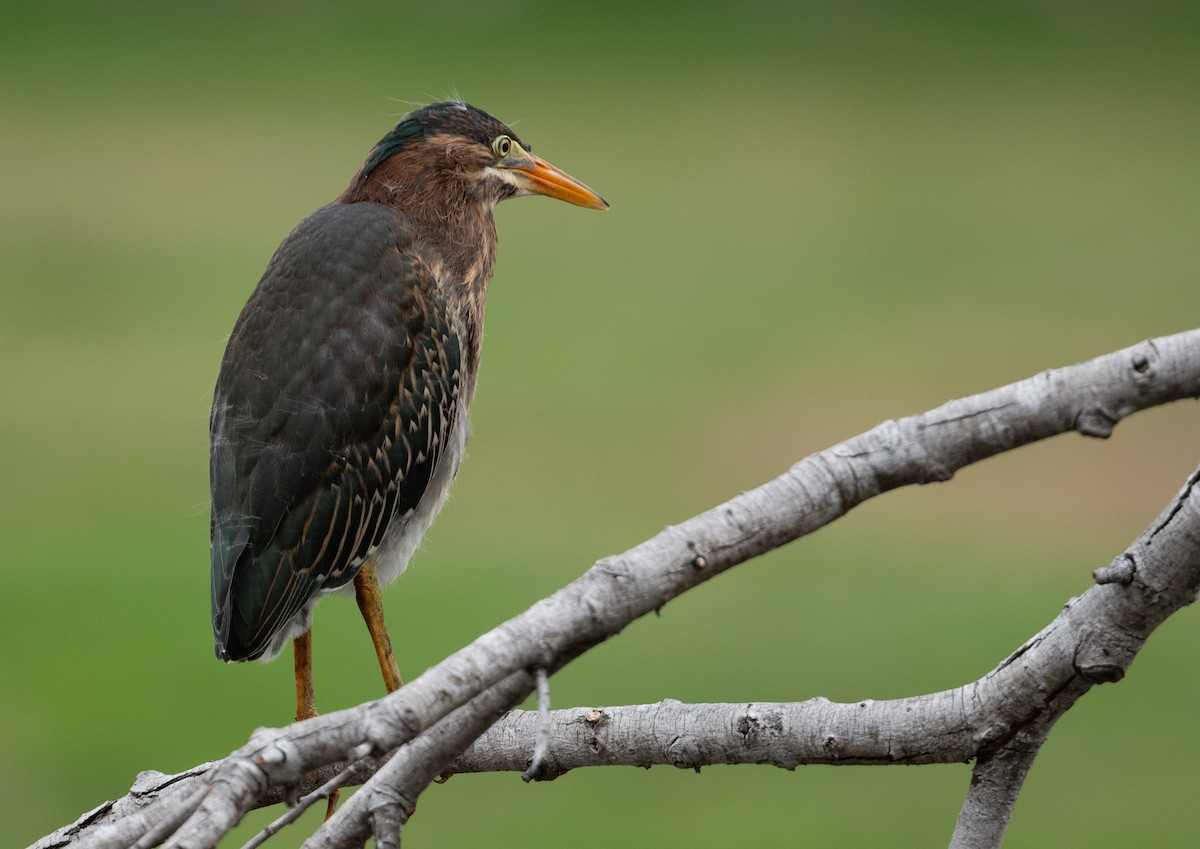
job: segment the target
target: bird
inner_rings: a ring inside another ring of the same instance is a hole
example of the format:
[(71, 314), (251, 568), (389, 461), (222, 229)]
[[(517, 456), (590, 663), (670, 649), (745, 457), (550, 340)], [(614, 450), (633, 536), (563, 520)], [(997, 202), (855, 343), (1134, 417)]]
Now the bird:
[(383, 617), (380, 589), (401, 574), (442, 505), (458, 469), (467, 437), (467, 416), (479, 369), (485, 299), (496, 258), (494, 206), (511, 197), (541, 195), (599, 211), (610, 205), (595, 191), (539, 157), (509, 127), (480, 109), (455, 99), (410, 111), (375, 145), (342, 194), (301, 221), (278, 247), (235, 323), (219, 367), (210, 419), (211, 608), (216, 657), (227, 662), (273, 659), (293, 641), (297, 721), (317, 715), (312, 682), (312, 622), (315, 605), (329, 593), (353, 591), (366, 622), (388, 693), (403, 685)]

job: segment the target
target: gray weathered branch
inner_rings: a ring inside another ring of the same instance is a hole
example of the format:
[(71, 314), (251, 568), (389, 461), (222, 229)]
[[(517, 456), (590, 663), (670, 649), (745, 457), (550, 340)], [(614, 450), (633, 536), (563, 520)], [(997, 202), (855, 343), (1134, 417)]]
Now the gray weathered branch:
[[(185, 820), (166, 846), (210, 847), (250, 809), (272, 793), (299, 785), (313, 769), (327, 776), (348, 758), (383, 754), (430, 733), (451, 716), (456, 728), (494, 712), (496, 703), (515, 704), (533, 688), (532, 669), (555, 670), (636, 619), (722, 571), (822, 527), (874, 495), (907, 484), (949, 480), (957, 469), (986, 457), (1066, 431), (1105, 437), (1119, 420), (1135, 411), (1200, 394), (1200, 329), (1155, 340), (879, 426), (799, 462), (779, 478), (664, 532), (625, 553), (601, 560), (576, 581), (483, 636), (387, 698), (283, 728), (257, 731), (246, 745), (193, 778), (178, 779), (142, 813), (121, 817), (121, 811), (139, 807), (127, 798), (34, 845), (129, 847), (170, 814)], [(892, 702), (865, 702), (852, 706), (815, 702), (792, 706), (803, 712), (793, 738), (819, 744), (826, 761), (874, 763), (915, 756), (914, 742), (929, 722), (961, 740), (963, 759), (981, 755), (978, 770), (1000, 757), (1022, 728), (1099, 681), (1118, 677), (1158, 618), (1194, 598), (1196, 582), (1142, 583), (1153, 554), (1172, 545), (1195, 548), (1198, 536), (1194, 498), (1188, 499), (1194, 478), (1157, 527), (1100, 579), (1104, 580), (988, 676), (967, 688), (905, 700), (913, 709), (898, 726), (888, 715)], [(343, 818), (346, 833), (360, 833), (370, 813), (346, 805), (330, 822)], [(1121, 640), (1110, 631), (1108, 623), (1143, 614), (1147, 616)], [(962, 713), (991, 708), (998, 719), (977, 729)], [(421, 766), (436, 775), (458, 752), (435, 746), (440, 763)], [(1019, 703), (1013, 693), (1036, 693), (1032, 703)], [(419, 776), (411, 770), (406, 780), (419, 791)], [(483, 696), (503, 683), (499, 697)], [(547, 768), (563, 754), (552, 750)], [(204, 790), (195, 806), (197, 782)], [(468, 742), (455, 736), (458, 751)], [(1033, 659), (1053, 658), (1045, 667)]]

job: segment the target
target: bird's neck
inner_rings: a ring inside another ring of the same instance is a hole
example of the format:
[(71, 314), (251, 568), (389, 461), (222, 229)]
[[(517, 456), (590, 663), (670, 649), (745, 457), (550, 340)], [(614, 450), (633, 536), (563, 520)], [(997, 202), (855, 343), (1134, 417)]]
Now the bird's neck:
[(448, 294), (451, 306), (460, 316), (466, 366), (464, 378), (464, 397), (468, 405), (473, 396), (479, 365), (483, 332), (484, 309), (488, 286), (495, 263), (497, 244), (496, 230), (491, 210), (487, 208), (477, 221), (447, 222), (432, 225), (426, 237), (438, 247), (449, 274), (445, 277), (450, 287)]
[(339, 203), (374, 202), (392, 207), (413, 225), (418, 234), (433, 244), (446, 268), (454, 278), (468, 285), (485, 287), (495, 262), (496, 234), (492, 213), (494, 201), (488, 202), (473, 193), (470, 182), (451, 172), (447, 173), (428, 166), (404, 161), (406, 157), (397, 154), (365, 176), (360, 174), (335, 201)]

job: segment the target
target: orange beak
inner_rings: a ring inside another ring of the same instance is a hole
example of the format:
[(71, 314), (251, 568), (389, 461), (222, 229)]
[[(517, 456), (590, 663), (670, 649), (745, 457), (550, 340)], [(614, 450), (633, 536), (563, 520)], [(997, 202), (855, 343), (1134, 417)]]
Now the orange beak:
[(509, 166), (513, 174), (518, 177), (521, 187), (530, 193), (542, 195), (591, 209), (602, 210), (609, 208), (608, 202), (589, 187), (537, 156), (526, 154), (528, 159)]

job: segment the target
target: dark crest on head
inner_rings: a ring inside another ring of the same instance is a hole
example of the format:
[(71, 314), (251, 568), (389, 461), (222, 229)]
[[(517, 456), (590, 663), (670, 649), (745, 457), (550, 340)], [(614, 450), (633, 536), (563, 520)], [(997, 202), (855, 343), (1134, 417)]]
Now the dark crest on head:
[(497, 135), (505, 134), (520, 142), (512, 131), (497, 119), (477, 108), (459, 101), (447, 101), (429, 105), (408, 114), (374, 148), (360, 171), (360, 178), (365, 177), (390, 157), (428, 136), (440, 134), (462, 136), (488, 146)]

